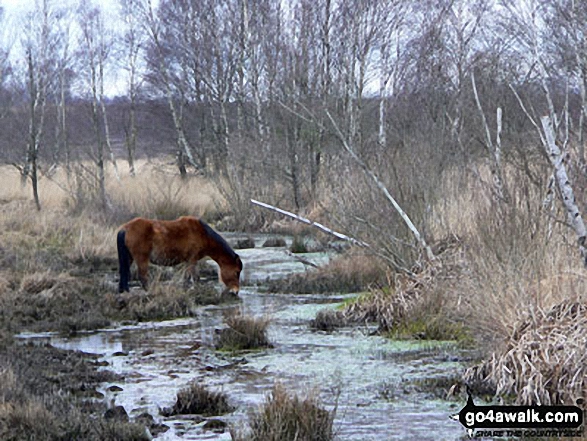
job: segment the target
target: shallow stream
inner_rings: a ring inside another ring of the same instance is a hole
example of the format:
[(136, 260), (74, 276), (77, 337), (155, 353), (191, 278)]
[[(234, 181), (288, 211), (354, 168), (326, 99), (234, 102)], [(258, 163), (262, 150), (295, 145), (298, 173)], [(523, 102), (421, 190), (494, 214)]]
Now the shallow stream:
[[(392, 341), (372, 334), (373, 329), (366, 326), (347, 328), (331, 333), (311, 331), (309, 322), (320, 308), (335, 308), (349, 296), (322, 295), (266, 294), (256, 288), (267, 279), (307, 270), (305, 265), (286, 253), (284, 248), (259, 248), (264, 238), (260, 235), (256, 238), (257, 248), (238, 251), (245, 265), (244, 277), (246, 282), (240, 293), (242, 304), (204, 307), (196, 318), (136, 324), (65, 338), (53, 335), (35, 335), (35, 339), (46, 340), (57, 347), (100, 354), (110, 369), (122, 375), (125, 381), (117, 384), (104, 384), (102, 391), (113, 404), (124, 406), (131, 418), (147, 411), (170, 429), (156, 439), (231, 440), (230, 434), (204, 431), (202, 422), (192, 416), (163, 418), (158, 410), (173, 405), (178, 391), (192, 381), (204, 384), (213, 390), (223, 390), (237, 411), (219, 418), (233, 425), (244, 427), (250, 411), (260, 405), (276, 382), (280, 382), (290, 391), (302, 394), (318, 392), (327, 408), (336, 408), (335, 431), (337, 440), (457, 440), (465, 434), (459, 423), (448, 418), (465, 404), (438, 399), (433, 390), (423, 391), (421, 385), (458, 375), (462, 369), (462, 354), (449, 342)], [(274, 348), (234, 355), (220, 353), (212, 348), (216, 329), (223, 327), (223, 314), (233, 314), (238, 307), (246, 314), (270, 317), (269, 338)], [(325, 253), (307, 253), (302, 257), (317, 264), (328, 262), (329, 255)]]

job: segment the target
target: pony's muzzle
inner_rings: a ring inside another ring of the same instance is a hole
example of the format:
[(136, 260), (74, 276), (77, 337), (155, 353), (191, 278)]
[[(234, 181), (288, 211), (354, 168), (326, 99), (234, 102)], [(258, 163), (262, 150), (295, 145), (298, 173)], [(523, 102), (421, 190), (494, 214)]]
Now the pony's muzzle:
[(238, 296), (239, 290), (239, 288), (237, 287), (229, 287), (224, 290), (224, 294), (228, 294), (234, 296)]

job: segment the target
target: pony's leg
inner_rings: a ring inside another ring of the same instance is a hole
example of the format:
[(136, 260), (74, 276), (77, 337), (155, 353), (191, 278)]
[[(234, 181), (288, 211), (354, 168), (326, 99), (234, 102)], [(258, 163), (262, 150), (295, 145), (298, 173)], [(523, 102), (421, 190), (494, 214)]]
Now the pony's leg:
[(188, 268), (188, 269), (192, 283), (192, 284), (196, 284), (200, 279), (200, 270), (197, 265), (197, 261), (195, 262), (190, 264)]
[(195, 255), (188, 260), (188, 264), (186, 272), (187, 274), (186, 281), (189, 281), (191, 285), (195, 285), (200, 279), (200, 273), (199, 268), (196, 266), (200, 259), (200, 255)]
[(141, 284), (144, 290), (148, 290), (148, 269), (149, 263), (148, 258), (146, 259), (136, 259), (137, 266), (138, 272), (138, 276)]

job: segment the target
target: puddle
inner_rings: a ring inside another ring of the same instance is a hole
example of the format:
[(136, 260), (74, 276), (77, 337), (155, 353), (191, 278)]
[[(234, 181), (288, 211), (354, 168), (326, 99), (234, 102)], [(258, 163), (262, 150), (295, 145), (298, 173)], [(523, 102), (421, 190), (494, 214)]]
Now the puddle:
[[(288, 390), (303, 393), (318, 389), (326, 406), (331, 409), (337, 406), (334, 428), (338, 440), (372, 440), (435, 439), (454, 440), (463, 438), (464, 432), (459, 423), (449, 419), (449, 415), (458, 411), (465, 404), (447, 402), (409, 387), (415, 381), (458, 374), (463, 368), (457, 351), (448, 343), (393, 341), (370, 335), (370, 328), (346, 328), (330, 334), (310, 330), (308, 323), (320, 308), (337, 306), (349, 296), (261, 294), (253, 285), (241, 289), (242, 304), (238, 306), (246, 313), (271, 318), (268, 335), (275, 348), (233, 356), (211, 350), (215, 330), (223, 325), (223, 314), (234, 311), (235, 305), (203, 307), (197, 317), (120, 327), (66, 338), (50, 334), (27, 334), (19, 337), (48, 342), (57, 347), (101, 354), (110, 369), (122, 375), (125, 381), (115, 384), (104, 384), (102, 390), (107, 399), (125, 407), (131, 418), (147, 411), (171, 429), (155, 438), (163, 440), (231, 440), (230, 434), (207, 432), (191, 417), (160, 417), (159, 410), (174, 404), (177, 391), (194, 381), (225, 392), (236, 411), (221, 418), (231, 424), (244, 424), (250, 410), (262, 403), (276, 381), (282, 382)], [(308, 269), (281, 249), (254, 248), (238, 251), (245, 264), (244, 277), (250, 285), (268, 279)], [(304, 258), (320, 265), (330, 258), (327, 253), (307, 253)], [(110, 392), (110, 386), (119, 386), (122, 391)], [(262, 244), (263, 236), (255, 239)], [(391, 389), (391, 394), (381, 392)]]

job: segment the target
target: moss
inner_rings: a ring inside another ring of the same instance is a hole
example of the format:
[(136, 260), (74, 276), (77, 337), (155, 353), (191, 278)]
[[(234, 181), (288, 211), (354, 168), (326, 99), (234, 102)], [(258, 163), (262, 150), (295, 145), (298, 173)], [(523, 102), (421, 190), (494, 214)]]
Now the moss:
[(456, 341), (460, 347), (471, 347), (475, 343), (468, 327), (461, 323), (450, 322), (445, 317), (433, 316), (404, 321), (387, 333), (388, 337), (395, 339), (411, 339), (426, 340), (449, 341)]

